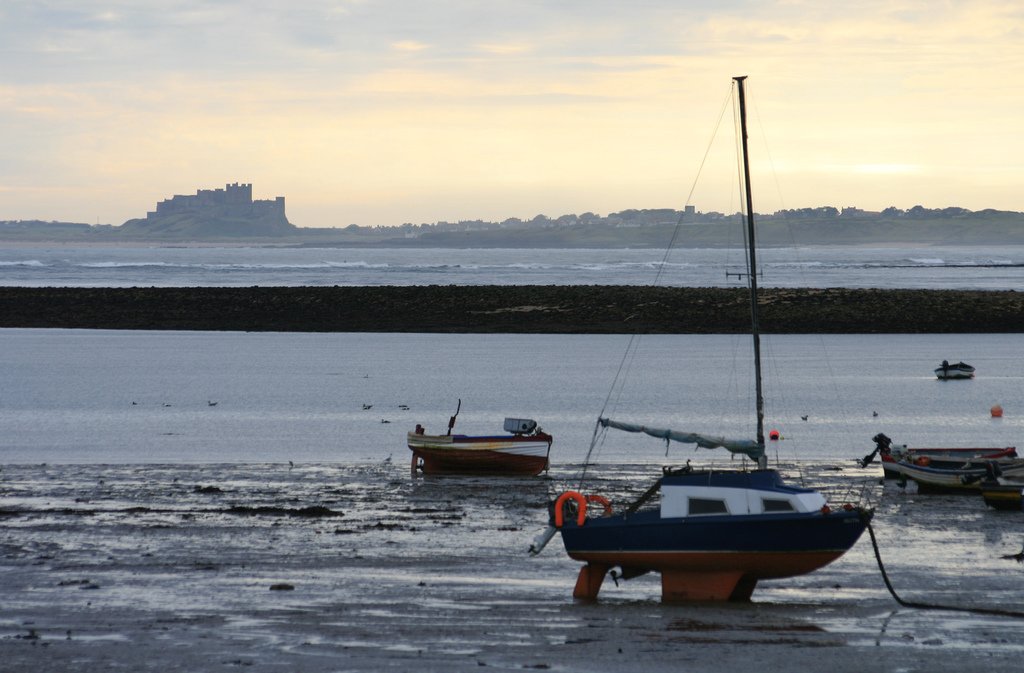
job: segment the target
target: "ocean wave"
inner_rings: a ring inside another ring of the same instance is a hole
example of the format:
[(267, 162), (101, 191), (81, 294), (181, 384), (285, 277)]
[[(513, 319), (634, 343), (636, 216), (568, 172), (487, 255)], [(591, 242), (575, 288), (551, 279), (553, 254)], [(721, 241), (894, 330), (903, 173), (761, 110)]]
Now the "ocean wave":
[(49, 265), (39, 260), (33, 260), (0, 261), (0, 267), (22, 267), (43, 268), (47, 268)]

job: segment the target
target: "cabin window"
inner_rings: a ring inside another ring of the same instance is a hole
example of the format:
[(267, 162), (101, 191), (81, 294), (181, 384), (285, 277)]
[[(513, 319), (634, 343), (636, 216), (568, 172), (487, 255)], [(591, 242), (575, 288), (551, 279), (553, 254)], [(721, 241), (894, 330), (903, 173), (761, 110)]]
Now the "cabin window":
[(727, 514), (728, 511), (724, 500), (715, 499), (695, 498), (692, 497), (688, 499), (689, 507), (689, 515)]
[(764, 512), (790, 512), (794, 511), (794, 507), (790, 501), (785, 499), (769, 499), (766, 498), (762, 500)]

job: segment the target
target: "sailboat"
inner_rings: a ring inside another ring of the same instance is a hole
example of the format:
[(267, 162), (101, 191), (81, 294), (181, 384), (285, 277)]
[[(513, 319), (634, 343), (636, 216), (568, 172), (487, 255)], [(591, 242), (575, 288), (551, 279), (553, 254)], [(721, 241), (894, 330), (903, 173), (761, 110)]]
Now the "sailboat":
[[(721, 448), (754, 462), (756, 469), (698, 470), (688, 466), (677, 469), (663, 468), (662, 474), (640, 499), (618, 512), (604, 496), (573, 491), (562, 492), (550, 509), (549, 525), (531, 546), (531, 553), (538, 553), (559, 531), (570, 558), (583, 562), (573, 592), (574, 598), (595, 600), (609, 572), (616, 581), (654, 572), (661, 574), (661, 601), (749, 601), (758, 581), (806, 574), (836, 560), (854, 545), (867, 526), (874, 512), (869, 508), (849, 503), (834, 508), (819, 491), (787, 484), (780, 473), (766, 465), (757, 296), (756, 255), (747, 140), (744, 77), (734, 77), (738, 96), (746, 204), (747, 256), (751, 308), (756, 402), (756, 439), (730, 439), (668, 428), (658, 428), (600, 417), (595, 432), (616, 429), (710, 449)], [(599, 507), (603, 516), (587, 516)], [(660, 506), (649, 504), (660, 494)]]

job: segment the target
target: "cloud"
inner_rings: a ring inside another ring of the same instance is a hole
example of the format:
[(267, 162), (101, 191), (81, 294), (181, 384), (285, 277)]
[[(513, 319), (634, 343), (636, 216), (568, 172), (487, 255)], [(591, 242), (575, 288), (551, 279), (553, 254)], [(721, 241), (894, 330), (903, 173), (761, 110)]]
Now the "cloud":
[[(1005, 2), (934, 3), (912, 0), (856, 3), (650, 0), (632, 4), (609, 0), (491, 3), (468, 0), (303, 0), (286, 7), (273, 1), (11, 0), (0, 5), (0, 138), (7, 156), (0, 160), (0, 187), (6, 191), (1, 217), (73, 218), (81, 209), (115, 223), (141, 214), (161, 197), (238, 180), (289, 198), (289, 214), (312, 225), (333, 207), (347, 225), (357, 203), (361, 223), (374, 225), (473, 215), (464, 208), (487, 208), (486, 217), (679, 205), (728, 93), (731, 75), (748, 74), (757, 135), (768, 135), (755, 161), (794, 179), (789, 204), (814, 206), (824, 194), (841, 193), (846, 204), (870, 207), (897, 182), (914, 203), (957, 195), (964, 207), (1022, 208), (1009, 175), (1021, 174), (1024, 141), (1016, 131), (1024, 94), (1006, 82), (1007, 74), (1024, 70), (1024, 9)], [(708, 194), (702, 208), (726, 210), (729, 191)], [(66, 186), (67, 200), (31, 196), (59, 184)], [(959, 192), (948, 190), (958, 175), (969, 175), (972, 187)], [(302, 218), (304, 203), (316, 204), (316, 215)]]

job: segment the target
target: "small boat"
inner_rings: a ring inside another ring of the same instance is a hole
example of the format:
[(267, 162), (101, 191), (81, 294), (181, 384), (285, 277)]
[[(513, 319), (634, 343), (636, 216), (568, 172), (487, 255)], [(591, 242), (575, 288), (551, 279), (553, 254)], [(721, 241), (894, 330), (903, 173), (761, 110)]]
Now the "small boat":
[(447, 433), (443, 435), (428, 435), (419, 423), (407, 436), (408, 447), (412, 452), (412, 470), (414, 474), (419, 470), (428, 475), (453, 474), (511, 476), (535, 476), (548, 469), (550, 449), (553, 441), (552, 436), (544, 432), (533, 419), (506, 418), (503, 427), (506, 434), (475, 436), (451, 433), (461, 405), (461, 399), (456, 412), (450, 419)]
[(905, 485), (907, 478), (916, 482), (918, 492), (925, 494), (975, 494), (979, 492), (982, 481), (994, 479), (998, 476), (1013, 481), (1024, 480), (1024, 460), (1017, 459), (1009, 462), (972, 462), (955, 468), (941, 468), (902, 461), (893, 464), (900, 474), (900, 478)]
[[(757, 266), (747, 149), (744, 77), (736, 77), (746, 198), (747, 260), (755, 377), (756, 439), (730, 439), (618, 421), (599, 416), (594, 434), (595, 445), (607, 429), (646, 434), (663, 440), (694, 444), (702, 448), (722, 448), (755, 462), (756, 469), (696, 470), (689, 466), (677, 469), (665, 468), (643, 496), (624, 509), (613, 511), (611, 501), (599, 494), (584, 494), (580, 490), (563, 492), (550, 507), (548, 527), (535, 539), (530, 551), (536, 555), (559, 531), (568, 556), (585, 564), (580, 569), (573, 594), (575, 598), (595, 600), (609, 571), (616, 582), (652, 572), (661, 574), (662, 601), (749, 601), (758, 581), (805, 574), (834, 561), (853, 546), (867, 526), (874, 511), (851, 503), (833, 508), (819, 491), (788, 485), (777, 471), (767, 468), (757, 306)], [(599, 505), (603, 516), (587, 517), (591, 505)]]
[(937, 368), (934, 371), (938, 379), (943, 380), (969, 379), (974, 377), (975, 371), (974, 367), (961, 361), (951, 365), (948, 361), (943, 360), (942, 364)]
[(900, 478), (901, 472), (897, 465), (902, 462), (920, 466), (942, 469), (954, 469), (964, 467), (972, 463), (985, 463), (994, 461), (1000, 464), (1010, 463), (1018, 457), (1015, 447), (933, 448), (912, 448), (905, 445), (893, 445), (891, 439), (883, 433), (879, 433), (871, 439), (877, 444), (874, 451), (858, 462), (864, 467), (871, 463), (876, 455), (880, 456), (882, 464), (884, 477), (888, 479)]

